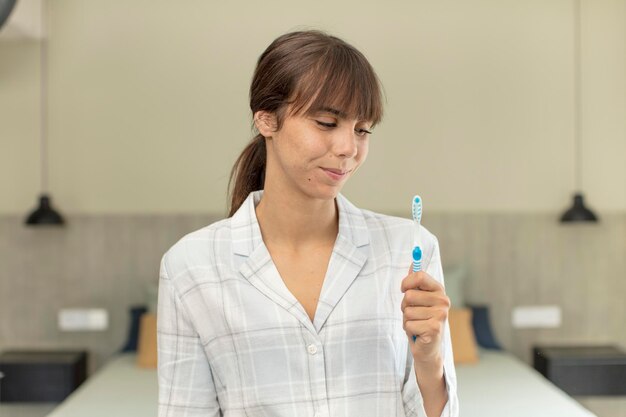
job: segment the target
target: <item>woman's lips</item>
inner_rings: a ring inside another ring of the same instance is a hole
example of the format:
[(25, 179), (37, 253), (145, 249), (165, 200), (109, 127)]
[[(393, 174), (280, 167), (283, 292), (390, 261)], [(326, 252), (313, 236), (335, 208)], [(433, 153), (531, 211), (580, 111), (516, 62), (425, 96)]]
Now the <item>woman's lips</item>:
[(330, 178), (336, 181), (338, 181), (344, 178), (350, 171), (344, 171), (328, 168), (321, 168)]

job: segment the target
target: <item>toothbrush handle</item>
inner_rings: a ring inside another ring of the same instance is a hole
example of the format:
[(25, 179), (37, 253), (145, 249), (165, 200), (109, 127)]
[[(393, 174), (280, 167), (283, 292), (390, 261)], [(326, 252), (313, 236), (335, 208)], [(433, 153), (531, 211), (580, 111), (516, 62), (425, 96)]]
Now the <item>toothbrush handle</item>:
[(413, 272), (416, 272), (421, 271), (421, 266), (422, 254), (421, 245), (420, 247), (419, 245), (414, 247), (412, 255), (413, 255)]
[[(413, 272), (417, 272), (421, 271), (421, 267), (422, 253), (421, 247), (419, 245), (414, 247), (412, 255), (413, 255), (413, 269), (412, 267)], [(415, 342), (417, 337), (417, 336), (413, 335), (413, 342)]]
[(421, 260), (417, 261), (414, 260), (413, 263), (413, 272), (417, 272), (421, 271)]

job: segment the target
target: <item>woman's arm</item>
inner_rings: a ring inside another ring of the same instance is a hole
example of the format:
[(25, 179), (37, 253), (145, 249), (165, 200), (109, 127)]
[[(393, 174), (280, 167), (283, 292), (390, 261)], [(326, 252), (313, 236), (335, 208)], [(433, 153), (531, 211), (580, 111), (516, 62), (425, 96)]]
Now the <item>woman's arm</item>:
[[(429, 366), (422, 366), (416, 363), (411, 353), (410, 347), (407, 347), (407, 359), (405, 379), (405, 384), (402, 391), (406, 417), (459, 417), (459, 407), (456, 386), (456, 376), (452, 354), (451, 345), (446, 355), (440, 363)], [(443, 351), (448, 350), (444, 339)], [(445, 338), (450, 341), (448, 329)]]
[[(412, 354), (411, 346), (408, 346), (405, 385), (403, 392), (403, 397), (405, 404), (405, 411), (407, 416), (426, 417), (459, 417), (459, 407), (456, 387), (457, 383), (448, 321), (446, 318), (442, 329), (440, 353), (437, 358), (426, 363), (416, 361)], [(437, 239), (433, 236), (434, 241), (432, 253), (425, 272), (444, 286), (444, 281), (439, 248)]]
[(443, 361), (440, 357), (436, 362), (420, 364), (414, 361), (415, 364), (414, 369), (417, 381), (423, 400), (425, 413), (429, 417), (438, 417), (442, 415), (445, 406), (448, 401), (448, 396), (444, 374)]
[(185, 306), (179, 296), (168, 272), (167, 268), (166, 253), (161, 262), (159, 284), (157, 322), (158, 366), (158, 380), (159, 392), (158, 417), (194, 416), (211, 417), (217, 417), (221, 414), (211, 370), (200, 339), (190, 320)]

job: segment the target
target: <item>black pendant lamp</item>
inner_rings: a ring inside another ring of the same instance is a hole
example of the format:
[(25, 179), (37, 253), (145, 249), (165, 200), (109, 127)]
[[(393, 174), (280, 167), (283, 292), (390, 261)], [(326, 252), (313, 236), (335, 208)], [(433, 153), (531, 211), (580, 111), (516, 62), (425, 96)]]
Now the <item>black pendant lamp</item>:
[(598, 220), (596, 215), (589, 209), (584, 205), (584, 198), (582, 194), (575, 194), (574, 199), (573, 206), (566, 211), (561, 217), (561, 222), (597, 222)]
[(0, 0), (0, 28), (2, 28), (3, 24), (6, 22), (12, 11), (15, 5), (16, 0)]
[(27, 217), (26, 222), (27, 225), (64, 225), (64, 218), (56, 211), (52, 207), (50, 203), (50, 197), (46, 194), (41, 194), (39, 200), (39, 206)]
[(584, 198), (581, 191), (582, 161), (582, 142), (581, 138), (582, 126), (581, 83), (581, 34), (580, 23), (581, 19), (580, 0), (574, 0), (574, 25), (575, 45), (574, 49), (575, 57), (574, 68), (575, 76), (574, 84), (575, 138), (574, 149), (576, 192), (573, 198), (573, 205), (563, 213), (560, 219), (562, 223), (598, 222), (598, 218), (584, 203)]
[(51, 198), (47, 192), (47, 105), (47, 47), (48, 35), (45, 29), (45, 20), (47, 16), (47, 1), (43, 0), (41, 14), (41, 27), (40, 62), (41, 67), (40, 72), (40, 137), (41, 159), (41, 181), (42, 191), (39, 200), (39, 206), (28, 215), (25, 224), (29, 226), (41, 226), (45, 225), (54, 226), (60, 226), (64, 224), (64, 218), (51, 206)]

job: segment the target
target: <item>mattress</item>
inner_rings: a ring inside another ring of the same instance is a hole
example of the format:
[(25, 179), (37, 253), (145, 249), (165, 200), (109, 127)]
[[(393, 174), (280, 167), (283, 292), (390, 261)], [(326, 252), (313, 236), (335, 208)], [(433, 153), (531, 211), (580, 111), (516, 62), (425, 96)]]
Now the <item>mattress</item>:
[(472, 365), (468, 364), (456, 365), (460, 413), (461, 417), (554, 417), (558, 416), (579, 417), (596, 417), (589, 411), (553, 384), (532, 368), (511, 354), (502, 351), (488, 350), (480, 350), (480, 358), (478, 363)]
[[(472, 365), (456, 365), (458, 392), (461, 417), (554, 417), (558, 416), (579, 417), (594, 417), (596, 416), (547, 380), (540, 374), (512, 355), (501, 351), (481, 350), (479, 363)], [(157, 415), (158, 390), (156, 369), (143, 369), (136, 366), (136, 356), (133, 352), (116, 356), (91, 377), (46, 417), (126, 417), (153, 417)]]

